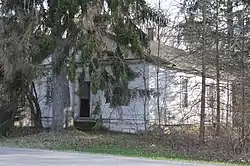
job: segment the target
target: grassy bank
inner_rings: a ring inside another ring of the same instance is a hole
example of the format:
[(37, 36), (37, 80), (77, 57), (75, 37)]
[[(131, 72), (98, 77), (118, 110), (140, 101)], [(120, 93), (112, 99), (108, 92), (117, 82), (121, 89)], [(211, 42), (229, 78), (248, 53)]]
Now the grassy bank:
[(219, 152), (216, 154), (211, 153), (211, 151), (203, 150), (198, 149), (194, 147), (190, 148), (184, 148), (180, 146), (172, 145), (178, 142), (172, 140), (172, 142), (169, 140), (159, 139), (155, 137), (147, 137), (130, 134), (119, 134), (97, 133), (87, 133), (75, 130), (68, 130), (58, 133), (53, 133), (44, 131), (42, 132), (37, 132), (35, 131), (27, 133), (28, 132), (21, 132), (20, 134), (16, 134), (16, 133), (9, 138), (2, 138), (0, 141), (0, 146), (10, 147), (33, 148), (49, 149), (53, 150), (72, 151), (88, 152), (97, 153), (102, 153), (118, 155), (134, 157), (145, 157), (155, 159), (187, 160), (195, 160), (204, 162), (206, 161), (221, 162), (230, 161), (223, 154)]

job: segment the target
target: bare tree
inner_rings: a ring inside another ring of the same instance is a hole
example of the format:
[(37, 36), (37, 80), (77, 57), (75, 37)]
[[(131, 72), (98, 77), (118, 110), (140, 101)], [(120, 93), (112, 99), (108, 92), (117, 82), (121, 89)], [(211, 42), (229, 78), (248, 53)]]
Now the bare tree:
[(216, 102), (217, 107), (216, 108), (217, 112), (216, 119), (216, 135), (219, 135), (220, 131), (220, 117), (221, 113), (220, 108), (220, 63), (219, 42), (219, 32), (218, 34), (219, 28), (219, 2), (220, 1), (216, 0), (216, 33), (215, 31), (216, 38), (215, 42), (216, 46), (216, 91), (217, 95)]
[(206, 83), (206, 4), (207, 6), (206, 1), (207, 0), (203, 0), (202, 3), (202, 12), (203, 22), (203, 26), (202, 33), (203, 31), (202, 37), (203, 43), (202, 48), (203, 46), (202, 59), (202, 84), (201, 101), (201, 107), (200, 124), (200, 131), (199, 140), (201, 145), (205, 143), (205, 109), (205, 103)]

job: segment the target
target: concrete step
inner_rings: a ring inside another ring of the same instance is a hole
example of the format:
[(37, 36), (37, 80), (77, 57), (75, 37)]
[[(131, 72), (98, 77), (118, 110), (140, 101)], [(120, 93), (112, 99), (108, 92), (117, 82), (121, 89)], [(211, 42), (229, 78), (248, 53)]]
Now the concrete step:
[(96, 124), (96, 120), (94, 119), (79, 118), (74, 121), (74, 126), (79, 130), (87, 131), (91, 131), (95, 125)]

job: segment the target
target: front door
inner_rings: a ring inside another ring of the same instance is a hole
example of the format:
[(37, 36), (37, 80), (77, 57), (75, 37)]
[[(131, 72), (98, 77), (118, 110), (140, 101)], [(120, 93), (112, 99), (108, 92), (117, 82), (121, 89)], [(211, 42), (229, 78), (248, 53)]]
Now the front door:
[(83, 92), (80, 99), (80, 117), (90, 117), (90, 82), (88, 81), (84, 81), (83, 85), (81, 85), (83, 89)]
[(90, 103), (89, 99), (80, 99), (80, 103), (81, 101), (80, 106), (80, 117), (90, 117)]

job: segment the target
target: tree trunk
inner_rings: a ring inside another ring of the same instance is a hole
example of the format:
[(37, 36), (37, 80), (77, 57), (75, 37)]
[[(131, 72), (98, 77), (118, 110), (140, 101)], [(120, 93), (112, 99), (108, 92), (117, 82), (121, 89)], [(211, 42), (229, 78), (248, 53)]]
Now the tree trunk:
[(144, 107), (143, 105), (144, 109), (143, 107), (144, 111), (143, 113), (144, 123), (144, 135), (147, 136), (147, 131), (148, 133), (147, 128), (147, 96), (148, 98), (147, 93), (147, 84), (146, 80), (147, 82), (146, 78), (147, 80), (146, 75), (146, 64), (144, 63), (146, 63), (144, 60), (143, 73), (144, 89), (144, 93), (145, 91), (144, 96), (145, 94), (144, 99)]
[(36, 128), (42, 128), (41, 115), (41, 111), (40, 106), (38, 102), (38, 99), (35, 87), (34, 82), (31, 83), (31, 87), (30, 89), (28, 84), (27, 87), (27, 91), (26, 96), (30, 106), (31, 112), (31, 118), (33, 122), (34, 120), (34, 124)]
[[(233, 9), (233, 5), (231, 0), (228, 0), (227, 3), (227, 12), (228, 16), (227, 23), (228, 33), (227, 31), (228, 35), (228, 55), (226, 56), (230, 57), (231, 55), (231, 40), (233, 36), (233, 20), (232, 15)], [(235, 93), (235, 88), (234, 88), (235, 86), (233, 82), (232, 87), (232, 104), (233, 118), (236, 116), (235, 115), (235, 110), (236, 112), (235, 106), (236, 102)], [(234, 120), (234, 119), (233, 120), (233, 126), (235, 121)], [(227, 116), (228, 114), (228, 108), (227, 110)], [(228, 88), (228, 92), (229, 93), (229, 90)], [(230, 95), (228, 94), (228, 96)], [(227, 121), (228, 123), (228, 120)]]
[(34, 104), (36, 111), (36, 117), (35, 121), (36, 119), (35, 123), (37, 128), (42, 128), (43, 126), (42, 127), (41, 115), (42, 117), (41, 113), (42, 114), (40, 106), (38, 102), (38, 98), (34, 82), (32, 80), (32, 89), (34, 93), (32, 96), (32, 100)]
[(245, 148), (245, 136), (246, 132), (245, 130), (246, 126), (245, 119), (246, 119), (245, 114), (245, 78), (246, 80), (245, 75), (246, 77), (245, 68), (245, 60), (244, 56), (245, 56), (244, 52), (245, 42), (245, 26), (244, 28), (245, 22), (245, 17), (243, 13), (242, 20), (242, 38), (241, 53), (242, 73), (241, 72), (242, 78), (242, 87), (241, 85), (242, 90), (241, 109), (242, 113), (241, 117), (242, 117), (241, 136), (241, 140), (243, 140), (242, 144), (242, 148)]
[[(75, 86), (76, 87), (75, 85), (76, 81), (74, 80), (73, 82), (69, 82), (70, 97), (70, 105), (71, 117), (70, 121), (71, 119), (75, 120), (75, 114), (77, 110), (76, 107), (76, 95), (75, 88), (76, 90)], [(74, 124), (69, 124), (72, 125)]]
[(14, 114), (18, 112), (18, 99), (17, 94), (19, 93), (15, 92), (11, 92), (10, 97), (10, 106), (9, 104), (10, 112), (12, 112)]
[(206, 4), (205, 0), (203, 0), (203, 7), (202, 11), (203, 15), (203, 47), (202, 64), (202, 83), (201, 100), (201, 108), (200, 123), (200, 127), (199, 142), (202, 146), (205, 142), (205, 104), (206, 100), (205, 102), (206, 83), (206, 49)]
[(227, 76), (227, 95), (226, 110), (226, 127), (228, 127), (229, 119), (229, 113), (230, 101), (229, 103), (230, 97), (230, 91), (229, 87), (230, 89), (229, 84), (229, 78), (228, 80), (229, 76)]
[(69, 92), (69, 88), (68, 81), (66, 75), (66, 73), (61, 66), (58, 66), (59, 58), (57, 53), (53, 53), (52, 56), (52, 62), (53, 66), (52, 75), (52, 107), (53, 113), (52, 124), (51, 129), (54, 131), (59, 131), (63, 130), (64, 126), (64, 113), (65, 109), (69, 109), (67, 108), (69, 105), (69, 97), (70, 99)]
[(238, 122), (237, 123), (238, 119), (236, 117), (239, 110), (235, 109), (237, 108), (236, 105), (237, 104), (236, 101), (236, 89), (235, 91), (236, 86), (236, 82), (234, 82), (236, 81), (232, 82), (232, 114), (233, 120), (232, 118), (233, 122), (233, 127), (237, 126)]
[[(161, 117), (162, 115), (160, 107), (160, 98), (159, 83), (159, 62), (157, 62), (156, 72), (156, 76), (157, 92), (157, 105), (158, 121), (158, 125), (160, 132), (160, 136), (164, 135), (163, 134), (161, 128), (162, 128), (161, 123)], [(161, 43), (160, 38), (160, 20), (158, 20), (157, 29), (157, 38), (158, 44), (157, 55), (159, 58), (160, 54), (160, 47)], [(158, 10), (160, 11), (161, 5), (161, 1), (159, 0), (158, 6)]]
[(220, 112), (221, 114), (220, 107), (220, 67), (219, 50), (219, 37), (218, 33), (219, 23), (218, 17), (219, 11), (219, 4), (218, 0), (215, 2), (217, 3), (216, 14), (216, 19), (217, 17), (216, 24), (216, 91), (217, 95), (216, 102), (217, 107), (216, 108), (217, 113), (216, 118), (216, 135), (218, 136), (220, 132)]

